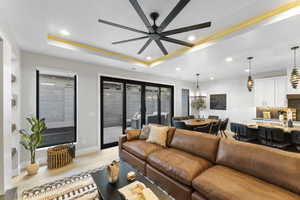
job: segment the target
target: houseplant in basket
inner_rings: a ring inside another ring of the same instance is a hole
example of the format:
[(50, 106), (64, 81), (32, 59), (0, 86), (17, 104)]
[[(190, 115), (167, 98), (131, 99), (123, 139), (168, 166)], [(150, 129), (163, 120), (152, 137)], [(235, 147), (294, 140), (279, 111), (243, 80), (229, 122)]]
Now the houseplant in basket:
[(30, 151), (31, 161), (31, 162), (27, 167), (26, 169), (29, 175), (33, 175), (37, 173), (39, 168), (38, 162), (37, 164), (36, 161), (36, 148), (41, 145), (43, 144), (43, 137), (41, 134), (46, 128), (45, 121), (44, 119), (40, 120), (39, 120), (34, 117), (30, 117), (32, 118), (26, 118), (32, 129), (28, 130), (23, 129), (19, 131), (21, 135), (20, 143), (26, 150)]

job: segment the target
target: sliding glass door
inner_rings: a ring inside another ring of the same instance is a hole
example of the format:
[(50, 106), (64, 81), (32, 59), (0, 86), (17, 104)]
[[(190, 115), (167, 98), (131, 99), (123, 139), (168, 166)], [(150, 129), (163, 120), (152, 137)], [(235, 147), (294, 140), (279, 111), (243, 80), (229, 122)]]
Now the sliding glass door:
[(142, 124), (141, 117), (141, 95), (142, 87), (141, 85), (133, 84), (126, 84), (126, 129), (141, 129)]
[(122, 133), (123, 131), (123, 92), (124, 92), (123, 88), (123, 84), (122, 82), (104, 81), (102, 83), (102, 118), (102, 129), (101, 140), (104, 147), (107, 147), (116, 145), (119, 137)]
[(145, 120), (146, 118), (146, 123), (144, 124), (159, 124), (159, 109), (158, 111), (159, 106), (158, 103), (159, 105), (158, 99), (159, 101), (159, 87), (147, 86), (145, 88), (145, 97), (146, 111), (146, 115)]
[(174, 92), (173, 86), (144, 82), (122, 79), (107, 77), (101, 77), (100, 85), (101, 87), (100, 97), (101, 125), (101, 148), (105, 148), (117, 145), (119, 136), (123, 134), (126, 129), (141, 129), (144, 124), (158, 124), (171, 125), (171, 120), (174, 110), (173, 108)]

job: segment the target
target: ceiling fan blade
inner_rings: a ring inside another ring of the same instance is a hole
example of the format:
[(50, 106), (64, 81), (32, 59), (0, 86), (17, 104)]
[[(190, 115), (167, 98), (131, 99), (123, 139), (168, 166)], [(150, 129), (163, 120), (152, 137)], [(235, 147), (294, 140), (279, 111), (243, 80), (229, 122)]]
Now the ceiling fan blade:
[(154, 41), (156, 42), (156, 43), (163, 53), (164, 55), (168, 55), (168, 53), (166, 49), (163, 45), (161, 41), (158, 39)]
[(118, 24), (111, 22), (100, 19), (97, 20), (99, 21), (97, 22), (102, 23), (113, 26), (124, 29), (129, 30), (135, 32), (141, 33), (143, 34), (147, 34), (148, 36), (148, 33), (144, 31), (142, 31), (129, 27)]
[(206, 22), (204, 23), (203, 23), (195, 25), (184, 27), (181, 28), (175, 29), (168, 31), (163, 32), (159, 35), (166, 36), (180, 33), (196, 30), (206, 28), (211, 26), (211, 22)]
[(189, 2), (191, 0), (179, 0), (179, 2), (177, 4), (169, 14), (164, 20), (159, 27), (157, 31), (160, 33), (161, 32), (166, 28), (169, 24), (183, 9)]
[(138, 2), (136, 1), (138, 0), (129, 0), (131, 4), (134, 8), (147, 28), (151, 34), (152, 33), (154, 32), (154, 30), (148, 19), (143, 11), (140, 6)]
[(117, 41), (116, 42), (112, 42), (112, 44), (119, 44), (128, 42), (135, 41), (148, 38), (148, 36), (144, 36), (142, 37), (134, 38), (125, 40)]
[(149, 45), (152, 41), (151, 37), (150, 39), (148, 39), (146, 43), (144, 45), (139, 51), (138, 54), (141, 54)]
[(162, 36), (161, 38), (160, 36), (160, 39), (165, 41), (181, 45), (189, 47), (193, 47), (194, 45), (194, 44), (179, 40), (172, 38)]

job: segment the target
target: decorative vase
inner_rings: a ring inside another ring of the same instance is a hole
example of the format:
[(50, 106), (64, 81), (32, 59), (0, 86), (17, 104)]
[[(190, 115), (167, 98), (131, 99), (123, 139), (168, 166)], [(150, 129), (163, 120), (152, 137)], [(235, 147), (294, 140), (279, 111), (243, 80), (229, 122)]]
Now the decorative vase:
[(114, 161), (109, 165), (107, 167), (107, 176), (109, 183), (111, 183), (112, 184), (117, 182), (119, 176), (120, 166), (120, 162), (118, 161)]
[(29, 164), (26, 168), (26, 170), (28, 174), (29, 175), (31, 176), (32, 175), (38, 174), (37, 173), (39, 169), (39, 164), (37, 163), (33, 163), (35, 164)]

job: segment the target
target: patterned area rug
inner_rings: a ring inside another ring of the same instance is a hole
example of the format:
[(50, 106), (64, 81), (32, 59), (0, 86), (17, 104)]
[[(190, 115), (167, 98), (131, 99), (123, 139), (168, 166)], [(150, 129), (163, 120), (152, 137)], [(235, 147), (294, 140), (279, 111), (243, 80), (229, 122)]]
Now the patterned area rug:
[(103, 167), (96, 169), (92, 170), (76, 175), (55, 181), (50, 183), (35, 187), (29, 190), (24, 191), (22, 194), (22, 199), (25, 200), (100, 200), (98, 193), (97, 187), (90, 174), (91, 173), (96, 172), (103, 169)]

